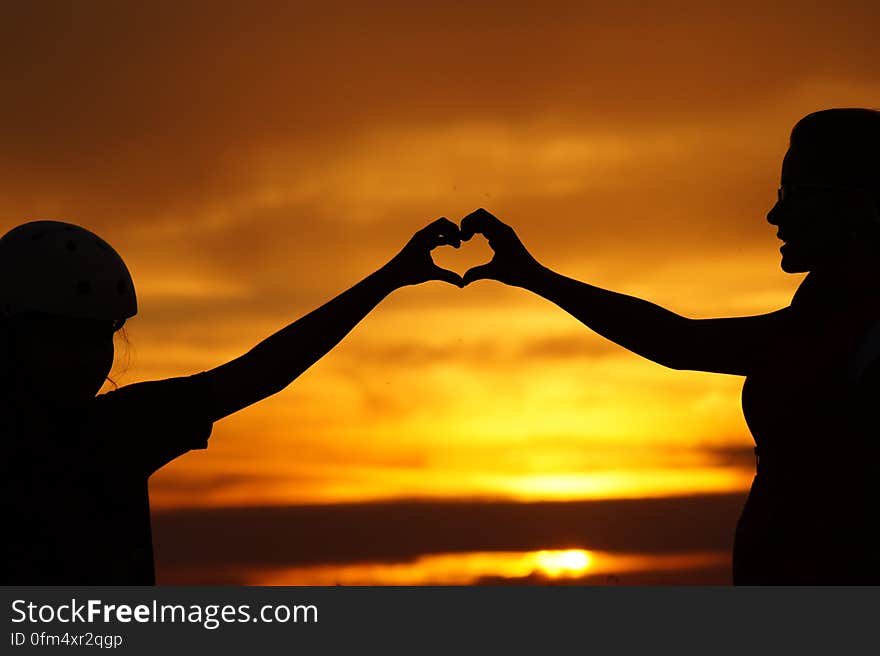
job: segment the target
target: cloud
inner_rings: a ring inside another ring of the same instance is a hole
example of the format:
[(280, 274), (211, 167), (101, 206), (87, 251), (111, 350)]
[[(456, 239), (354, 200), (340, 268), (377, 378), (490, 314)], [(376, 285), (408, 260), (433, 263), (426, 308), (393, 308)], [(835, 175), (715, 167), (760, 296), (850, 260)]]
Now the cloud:
[(128, 215), (131, 221), (160, 220), (171, 212), (179, 217), (218, 197), (243, 191), (253, 182), (247, 174), (255, 156), (269, 146), (285, 148), (289, 162), (303, 172), (328, 153), (344, 153), (350, 141), (375, 130), (416, 130), (475, 121), (515, 126), (538, 119), (613, 135), (653, 125), (672, 131), (712, 121), (719, 130), (731, 124), (813, 76), (863, 81), (875, 78), (878, 47), (872, 25), (877, 13), (871, 2), (849, 2), (825, 8), (746, 3), (735, 12), (698, 3), (666, 7), (506, 3), (504, 7), (458, 3), (416, 10), (402, 1), (367, 7), (335, 2), (306, 5), (181, 2), (171, 6), (92, 2), (75, 6), (22, 4), (8, 10), (1, 35), (3, 76), (12, 92), (0, 108), (1, 170), (14, 195), (6, 204), (28, 214), (51, 209), (93, 218), (102, 229)]
[(744, 494), (653, 499), (560, 503), (409, 502), (262, 508), (222, 508), (155, 512), (153, 527), (158, 572), (165, 568), (249, 566), (403, 560), (427, 553), (528, 550), (578, 547), (586, 549), (651, 553), (731, 549), (734, 525), (744, 502)]

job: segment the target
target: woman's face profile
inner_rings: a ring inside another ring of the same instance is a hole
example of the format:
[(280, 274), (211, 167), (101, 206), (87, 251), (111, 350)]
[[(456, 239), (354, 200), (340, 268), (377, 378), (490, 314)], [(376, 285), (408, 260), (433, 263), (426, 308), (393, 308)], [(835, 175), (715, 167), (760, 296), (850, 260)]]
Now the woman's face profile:
[(97, 394), (110, 371), (114, 359), (113, 326), (112, 321), (106, 321), (41, 315), (17, 318), (14, 355), (16, 378), (26, 389), (58, 407), (75, 407), (87, 402)]
[(839, 171), (834, 175), (825, 169), (821, 159), (804, 155), (789, 149), (783, 159), (780, 191), (776, 202), (767, 214), (767, 222), (778, 227), (777, 237), (784, 242), (780, 250), (782, 255), (781, 268), (788, 273), (811, 271), (846, 257), (848, 248), (852, 242), (851, 226), (859, 219), (856, 215), (866, 212), (865, 195), (854, 189), (848, 188)]

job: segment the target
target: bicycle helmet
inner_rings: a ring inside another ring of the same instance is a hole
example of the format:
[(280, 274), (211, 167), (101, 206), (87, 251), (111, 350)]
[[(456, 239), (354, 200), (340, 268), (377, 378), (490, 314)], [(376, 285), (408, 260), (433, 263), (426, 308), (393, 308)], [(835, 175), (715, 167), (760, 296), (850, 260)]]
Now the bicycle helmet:
[(14, 228), (0, 238), (0, 312), (5, 318), (27, 312), (38, 312), (69, 317), (108, 320), (126, 319), (137, 314), (137, 300), (132, 278), (122, 258), (107, 242), (85, 228), (64, 222), (43, 220), (25, 223)]

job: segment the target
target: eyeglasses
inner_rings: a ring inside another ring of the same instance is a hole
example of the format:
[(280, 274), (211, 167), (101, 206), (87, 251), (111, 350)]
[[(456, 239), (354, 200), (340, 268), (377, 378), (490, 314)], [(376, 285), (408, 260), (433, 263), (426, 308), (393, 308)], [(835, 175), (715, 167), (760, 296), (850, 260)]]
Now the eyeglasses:
[(813, 197), (843, 192), (863, 191), (864, 187), (837, 185), (807, 184), (794, 183), (792, 184), (784, 184), (778, 188), (777, 193), (778, 202), (783, 202), (806, 197)]

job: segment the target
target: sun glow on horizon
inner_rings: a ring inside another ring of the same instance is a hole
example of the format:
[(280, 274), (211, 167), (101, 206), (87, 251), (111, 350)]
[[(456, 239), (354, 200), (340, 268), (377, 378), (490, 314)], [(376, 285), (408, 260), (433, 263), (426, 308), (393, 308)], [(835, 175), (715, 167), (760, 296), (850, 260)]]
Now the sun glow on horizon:
[(547, 582), (575, 581), (583, 578), (589, 582), (626, 582), (628, 576), (647, 571), (681, 570), (728, 566), (730, 556), (725, 552), (707, 552), (656, 554), (628, 554), (578, 549), (529, 551), (495, 551), (425, 554), (405, 562), (366, 562), (255, 568), (244, 574), (248, 585), (468, 585), (490, 582), (538, 581)]
[[(158, 483), (151, 483), (151, 506), (157, 510), (185, 507), (228, 507), (338, 504), (403, 500), (452, 500), (463, 499), (488, 501), (551, 502), (670, 497), (705, 494), (745, 493), (754, 475), (752, 469), (733, 467), (658, 470), (614, 470), (583, 473), (527, 474), (415, 469), (363, 468), (352, 466), (346, 476), (330, 471), (293, 472), (289, 483), (281, 475), (262, 480), (258, 474), (226, 479), (220, 473), (206, 478), (156, 476)], [(180, 501), (189, 489), (199, 491), (197, 496), (190, 494), (186, 504)], [(312, 481), (301, 479), (311, 475)]]
[(540, 571), (549, 577), (556, 578), (567, 576), (579, 576), (584, 574), (592, 562), (592, 557), (589, 551), (578, 549), (557, 551), (539, 551), (534, 556), (535, 562)]

